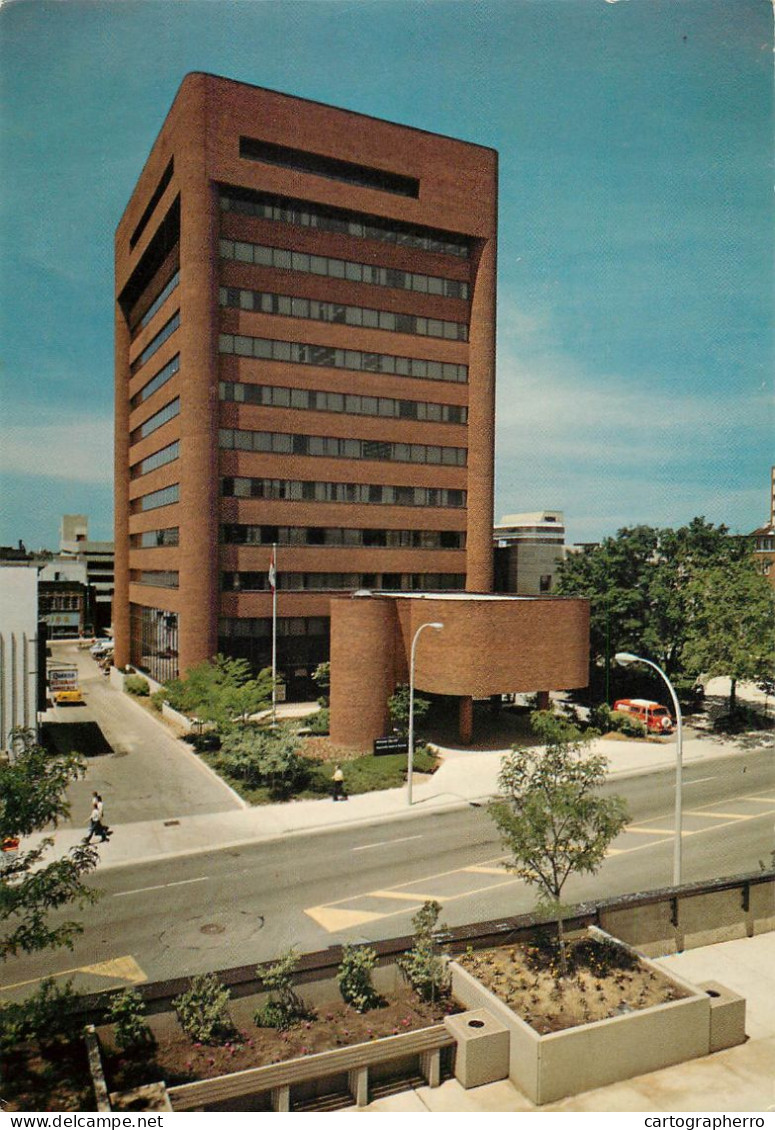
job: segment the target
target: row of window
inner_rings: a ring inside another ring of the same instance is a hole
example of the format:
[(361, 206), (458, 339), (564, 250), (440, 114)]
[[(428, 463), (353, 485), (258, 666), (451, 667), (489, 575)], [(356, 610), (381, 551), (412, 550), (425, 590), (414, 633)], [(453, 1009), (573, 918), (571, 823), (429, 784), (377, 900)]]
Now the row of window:
[(464, 342), (468, 340), (468, 324), (394, 312), (232, 287), (220, 287), (219, 292), (219, 304), (223, 307), (273, 314), (329, 323), (349, 325)]
[(178, 328), (180, 324), (180, 313), (178, 310), (161, 329), (132, 363), (130, 367), (131, 374), (135, 374), (161, 347)]
[(144, 548), (175, 547), (179, 545), (179, 527), (169, 527), (160, 529), (151, 530), (129, 536), (131, 548)]
[(176, 354), (150, 379), (131, 400), (131, 406), (136, 407), (142, 403), (174, 376), (180, 370), (180, 355)]
[(149, 456), (131, 468), (131, 477), (136, 478), (146, 474), (154, 470), (175, 460), (179, 457), (179, 441), (177, 440)]
[(154, 586), (154, 587), (175, 588), (179, 588), (179, 575), (178, 571), (165, 570), (145, 570), (132, 573), (131, 580), (135, 583)]
[[(428, 573), (424, 574), (379, 573), (309, 573), (279, 572), (276, 579), (278, 591), (353, 591), (364, 588), (388, 591), (459, 591), (465, 589), (465, 574)], [(257, 572), (224, 572), (221, 576), (221, 587), (223, 592), (256, 591), (266, 591), (270, 588), (267, 571)]]
[(353, 371), (373, 372), (424, 379), (450, 381), (458, 383), (467, 383), (469, 369), (466, 365), (337, 348), (327, 346), (229, 334), (219, 334), (219, 350), (220, 354), (343, 369)]
[(467, 406), (424, 402), (297, 388), (257, 385), (232, 382), (220, 382), (219, 393), (221, 401), (260, 405), (270, 407), (283, 407), (378, 417), (460, 424), (467, 423)]
[(316, 209), (307, 202), (257, 196), (243, 197), (226, 192), (220, 194), (220, 206), (223, 211), (231, 211), (266, 219), (364, 238), (374, 239), (443, 254), (447, 254), (462, 258), (469, 258), (468, 242), (456, 241), (445, 233), (424, 231), (396, 225), (370, 217), (346, 213), (339, 215)]
[(406, 271), (398, 269), (296, 251), (243, 241), (220, 239), (219, 252), (222, 258), (235, 261), (362, 283), (457, 299), (468, 300), (470, 287), (466, 281)]
[(130, 604), (130, 656), (132, 664), (145, 671), (158, 682), (163, 683), (178, 675), (178, 638), (179, 618), (177, 614), (166, 610)]
[(224, 450), (235, 450), (320, 457), (386, 461), (466, 467), (467, 449), (457, 447), (443, 447), (435, 445), (398, 443), (360, 439), (252, 431), (226, 428), (219, 430), (219, 447)]
[(148, 324), (164, 303), (169, 296), (177, 287), (180, 281), (180, 271), (178, 269), (164, 287), (143, 316), (133, 332), (132, 337), (136, 337), (143, 328)]
[(221, 539), (224, 544), (304, 546), (412, 548), (435, 549), (465, 549), (465, 533), (457, 530), (449, 531), (405, 529), (397, 530), (389, 529), (318, 527), (281, 527), (273, 525), (228, 524), (221, 528)]
[(147, 437), (170, 420), (176, 417), (180, 411), (180, 401), (179, 397), (169, 402), (131, 433), (131, 440), (133, 444)]
[(246, 499), (329, 502), (439, 508), (465, 508), (467, 500), (466, 491), (460, 489), (339, 482), (306, 481), (243, 477), (223, 477), (222, 482), (222, 496)]
[[(273, 629), (273, 620), (266, 618), (243, 618), (221, 617), (219, 621), (218, 633), (220, 637), (229, 638), (239, 637), (246, 638), (264, 638), (271, 637)], [(328, 617), (276, 617), (276, 632), (278, 637), (297, 636), (314, 636), (327, 637), (330, 632), (330, 621)]]
[(176, 483), (135, 499), (133, 503), (133, 511), (139, 512), (143, 512), (151, 510), (175, 503), (179, 502), (179, 484)]
[(58, 595), (54, 596), (41, 596), (39, 599), (39, 611), (42, 616), (52, 612), (63, 611), (76, 611), (81, 609), (83, 601), (82, 597), (77, 595)]

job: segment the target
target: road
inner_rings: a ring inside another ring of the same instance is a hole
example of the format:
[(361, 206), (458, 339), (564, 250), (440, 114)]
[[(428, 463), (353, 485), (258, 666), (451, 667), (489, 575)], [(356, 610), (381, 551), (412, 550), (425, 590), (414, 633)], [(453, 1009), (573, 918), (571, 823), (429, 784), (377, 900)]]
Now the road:
[[(374, 940), (410, 932), (411, 917), (426, 897), (442, 902), (444, 921), (453, 926), (532, 910), (536, 895), (503, 868), (503, 850), (486, 810), (474, 806), (369, 827), (356, 827), (96, 872), (94, 885), (104, 896), (80, 915), (87, 928), (73, 951), (24, 957), (4, 964), (0, 991), (8, 998), (24, 994), (42, 976), (72, 972), (76, 988), (86, 991), (263, 961), (296, 944), (303, 951), (322, 949), (337, 942)], [(685, 768), (684, 799), (684, 882), (754, 871), (771, 862), (775, 799), (771, 752), (764, 749)], [(608, 788), (627, 797), (631, 819), (597, 876), (571, 879), (566, 888), (567, 901), (573, 902), (668, 886), (672, 870), (673, 773), (656, 772), (618, 781)]]

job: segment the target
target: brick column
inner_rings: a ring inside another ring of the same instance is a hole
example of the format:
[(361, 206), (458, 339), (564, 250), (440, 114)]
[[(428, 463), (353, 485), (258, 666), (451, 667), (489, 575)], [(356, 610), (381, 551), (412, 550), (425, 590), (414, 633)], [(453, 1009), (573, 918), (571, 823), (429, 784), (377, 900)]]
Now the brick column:
[(206, 172), (205, 113), (206, 76), (201, 76), (199, 112), (192, 116), (189, 144), (175, 163), (181, 179), (180, 292), (180, 393), (181, 471), (180, 494), (180, 610), (179, 643), (181, 672), (213, 656), (217, 650), (218, 584), (218, 485), (217, 224), (215, 193)]
[(395, 688), (395, 646), (397, 618), (394, 600), (365, 598), (332, 599), (331, 604), (331, 651), (330, 735), (333, 743), (354, 748), (369, 750), (374, 739), (386, 733), (387, 718), (387, 700)]
[(126, 318), (117, 302), (115, 308), (115, 394), (114, 473), (114, 538), (115, 548), (114, 571), (114, 592), (112, 600), (112, 622), (114, 630), (114, 666), (125, 667), (130, 661), (129, 564), (129, 397), (128, 390), (130, 373), (129, 364), (129, 350), (130, 336)]
[(493, 575), (494, 446), (495, 440), (495, 354), (496, 350), (494, 313), (496, 296), (496, 244), (494, 236), (483, 244), (475, 269), (471, 313), (471, 332), (469, 348), (469, 391), (468, 430), (470, 438), (468, 465), (467, 592), (492, 592)]
[(473, 698), (470, 696), (461, 696), (459, 700), (459, 739), (465, 744), (470, 744), (473, 737)]

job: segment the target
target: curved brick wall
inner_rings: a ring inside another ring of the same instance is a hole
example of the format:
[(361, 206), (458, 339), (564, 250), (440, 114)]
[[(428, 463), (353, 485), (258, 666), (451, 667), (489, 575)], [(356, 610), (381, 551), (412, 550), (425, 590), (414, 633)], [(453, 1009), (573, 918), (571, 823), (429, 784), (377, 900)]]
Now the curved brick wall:
[(331, 602), (331, 737), (340, 744), (363, 748), (384, 732), (385, 701), (398, 681), (407, 681), (411, 641), (423, 622), (443, 622), (443, 631), (428, 630), (420, 637), (416, 653), (415, 689), (441, 694), (484, 698), (494, 694), (569, 689), (588, 685), (589, 607), (585, 600), (565, 598), (377, 597)]

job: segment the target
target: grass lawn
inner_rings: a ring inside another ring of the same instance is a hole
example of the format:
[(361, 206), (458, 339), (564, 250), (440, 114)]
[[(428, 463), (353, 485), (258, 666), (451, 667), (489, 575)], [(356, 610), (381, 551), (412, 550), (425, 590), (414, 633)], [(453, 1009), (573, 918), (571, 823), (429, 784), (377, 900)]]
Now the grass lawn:
[[(344, 785), (347, 796), (399, 787), (405, 783), (407, 767), (407, 754), (392, 754), (377, 756), (366, 754), (341, 760), (345, 780)], [(218, 762), (218, 752), (204, 751), (198, 755), (216, 772), (244, 799), (252, 805), (275, 803), (279, 800), (314, 799), (330, 795), (332, 787), (331, 779), (335, 762), (306, 758), (310, 769), (310, 776), (306, 786), (287, 797), (273, 796), (267, 787), (251, 787), (244, 781), (225, 772)], [(431, 773), (436, 769), (438, 762), (437, 758), (421, 749), (416, 749), (414, 759), (414, 770), (419, 773)]]

